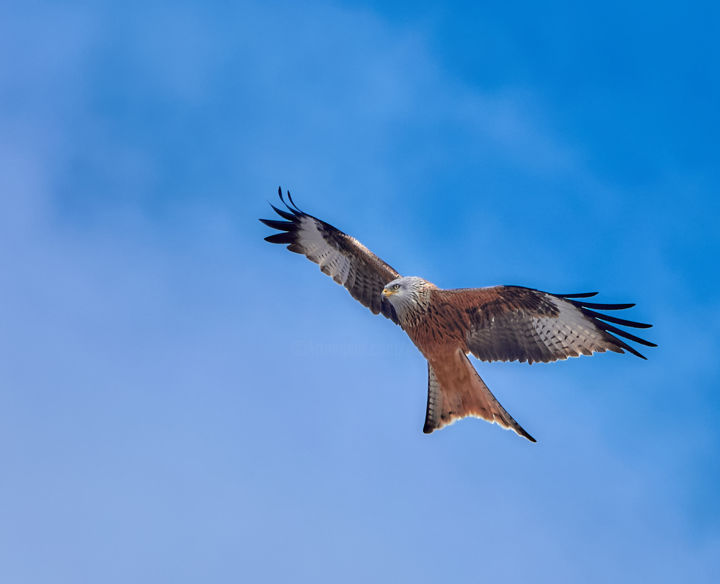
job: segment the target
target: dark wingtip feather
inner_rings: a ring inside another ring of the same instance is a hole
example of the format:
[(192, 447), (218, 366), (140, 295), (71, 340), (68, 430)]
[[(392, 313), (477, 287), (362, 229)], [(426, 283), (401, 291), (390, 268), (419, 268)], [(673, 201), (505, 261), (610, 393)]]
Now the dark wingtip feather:
[(287, 231), (291, 229), (293, 225), (293, 223), (289, 221), (282, 221), (267, 219), (260, 219), (258, 220), (270, 228)]
[(635, 328), (651, 328), (652, 324), (641, 323), (619, 318), (598, 312), (590, 309), (605, 310), (622, 310), (634, 307), (635, 303), (609, 304), (592, 303), (581, 300), (573, 300), (580, 298), (589, 298), (597, 293), (585, 293), (582, 294), (556, 295), (571, 303), (612, 339), (612, 343), (617, 347), (645, 360), (647, 358), (615, 335), (622, 337), (649, 347), (657, 347), (657, 345), (614, 326), (608, 323)]
[(630, 340), (644, 345), (650, 347), (657, 347), (656, 344), (631, 334), (623, 330), (609, 324), (600, 321), (596, 321), (596, 325), (600, 327), (603, 330), (613, 334), (618, 335)]
[(576, 301), (570, 300), (573, 304), (584, 307), (602, 310), (622, 310), (631, 308), (635, 306), (635, 303), (625, 303), (621, 304), (593, 303), (581, 301)]
[(294, 214), (288, 213), (288, 212), (278, 208), (271, 204), (270, 205), (275, 212), (282, 217), (292, 222), (296, 221), (296, 215)]
[(636, 328), (651, 328), (653, 324), (641, 323), (611, 316), (596, 312), (585, 308), (581, 308), (581, 312), (593, 318), (599, 319), (621, 325)]
[(287, 195), (289, 200), (291, 204), (298, 213), (302, 213), (302, 212), (297, 206), (294, 202), (292, 198), (291, 194), (289, 190), (287, 190)]
[(294, 242), (294, 235), (289, 232), (281, 232), (265, 237), (264, 240), (271, 243), (284, 244), (290, 244)]
[(587, 298), (595, 296), (599, 293), (597, 292), (589, 292), (585, 293), (562, 294), (555, 294), (555, 295), (565, 299), (574, 298)]
[(605, 331), (607, 335), (610, 339), (615, 348), (611, 348), (609, 349), (620, 353), (624, 353), (626, 351), (642, 359), (647, 360), (647, 358), (622, 340), (609, 333)]
[(635, 349), (626, 343), (617, 338), (611, 335), (619, 347), (620, 346), (625, 350), (638, 357), (644, 360), (647, 360), (647, 357), (646, 357)]
[(281, 189), (279, 189), (279, 195), (281, 200), (290, 211), (295, 214), (304, 214), (295, 204), (293, 200), (289, 190), (286, 190), (287, 197), (290, 204), (286, 201), (284, 197)]
[(280, 199), (282, 202), (286, 207), (288, 209), (292, 212), (294, 212), (294, 211), (288, 204), (285, 199), (281, 189), (278, 190), (280, 191), (278, 191)]

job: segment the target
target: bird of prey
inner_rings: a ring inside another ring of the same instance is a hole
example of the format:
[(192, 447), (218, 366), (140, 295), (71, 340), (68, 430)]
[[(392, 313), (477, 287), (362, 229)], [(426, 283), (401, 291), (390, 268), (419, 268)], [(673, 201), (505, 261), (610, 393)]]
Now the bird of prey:
[(650, 347), (657, 346), (614, 325), (647, 329), (650, 325), (627, 320), (599, 312), (627, 309), (635, 304), (600, 304), (586, 301), (598, 293), (554, 294), (519, 286), (497, 286), (480, 288), (442, 289), (420, 277), (401, 275), (354, 238), (323, 221), (300, 210), (287, 192), (287, 203), (280, 188), (278, 192), (285, 209), (270, 205), (283, 220), (259, 219), (263, 224), (280, 231), (265, 238), (270, 243), (285, 244), (290, 251), (304, 255), (375, 314), (381, 314), (401, 327), (428, 361), (428, 393), (424, 432), (430, 433), (467, 416), (477, 417), (511, 430), (531, 441), (535, 441), (498, 402), (468, 359), (468, 353), (483, 361), (549, 362), (604, 351), (627, 352), (645, 359), (638, 351), (619, 337)]

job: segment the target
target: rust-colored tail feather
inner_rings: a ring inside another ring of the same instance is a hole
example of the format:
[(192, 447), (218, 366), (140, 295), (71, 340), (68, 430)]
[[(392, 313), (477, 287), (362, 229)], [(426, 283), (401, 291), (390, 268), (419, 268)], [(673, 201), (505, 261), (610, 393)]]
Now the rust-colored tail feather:
[(453, 355), (449, 355), (432, 363), (428, 361), (428, 398), (425, 423), (423, 432), (430, 433), (467, 416), (478, 417), (514, 431), (532, 442), (537, 441), (520, 426), (500, 404), (480, 377), (464, 353), (459, 349)]

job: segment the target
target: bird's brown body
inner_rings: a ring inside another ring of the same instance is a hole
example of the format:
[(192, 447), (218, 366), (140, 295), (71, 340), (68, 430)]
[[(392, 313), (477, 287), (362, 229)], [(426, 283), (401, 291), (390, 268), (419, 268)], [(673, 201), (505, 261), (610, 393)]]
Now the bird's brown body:
[(471, 325), (474, 305), (464, 306), (449, 301), (456, 291), (439, 289), (431, 283), (425, 283), (419, 293), (420, 299), (415, 310), (407, 314), (399, 315), (400, 324), (415, 345), (428, 361), (428, 400), (423, 431), (429, 433), (464, 417), (473, 416), (511, 428), (528, 439), (535, 441), (497, 401), (466, 356), (469, 351), (465, 334)]

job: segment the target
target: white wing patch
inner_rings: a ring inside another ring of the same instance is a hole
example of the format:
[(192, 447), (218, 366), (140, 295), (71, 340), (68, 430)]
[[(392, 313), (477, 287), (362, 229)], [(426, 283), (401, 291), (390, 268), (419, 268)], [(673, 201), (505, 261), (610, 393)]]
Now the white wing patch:
[(572, 356), (589, 355), (595, 352), (602, 352), (608, 349), (607, 340), (602, 332), (572, 304), (559, 298), (547, 294), (544, 296), (558, 308), (559, 312), (557, 317), (532, 318), (532, 325), (542, 344), (546, 347), (555, 359), (562, 359)]
[(351, 264), (350, 258), (344, 255), (326, 241), (314, 218), (307, 216), (302, 216), (299, 220), (298, 241), (308, 259), (318, 264), (322, 272), (329, 275), (339, 284), (345, 285), (350, 274)]

